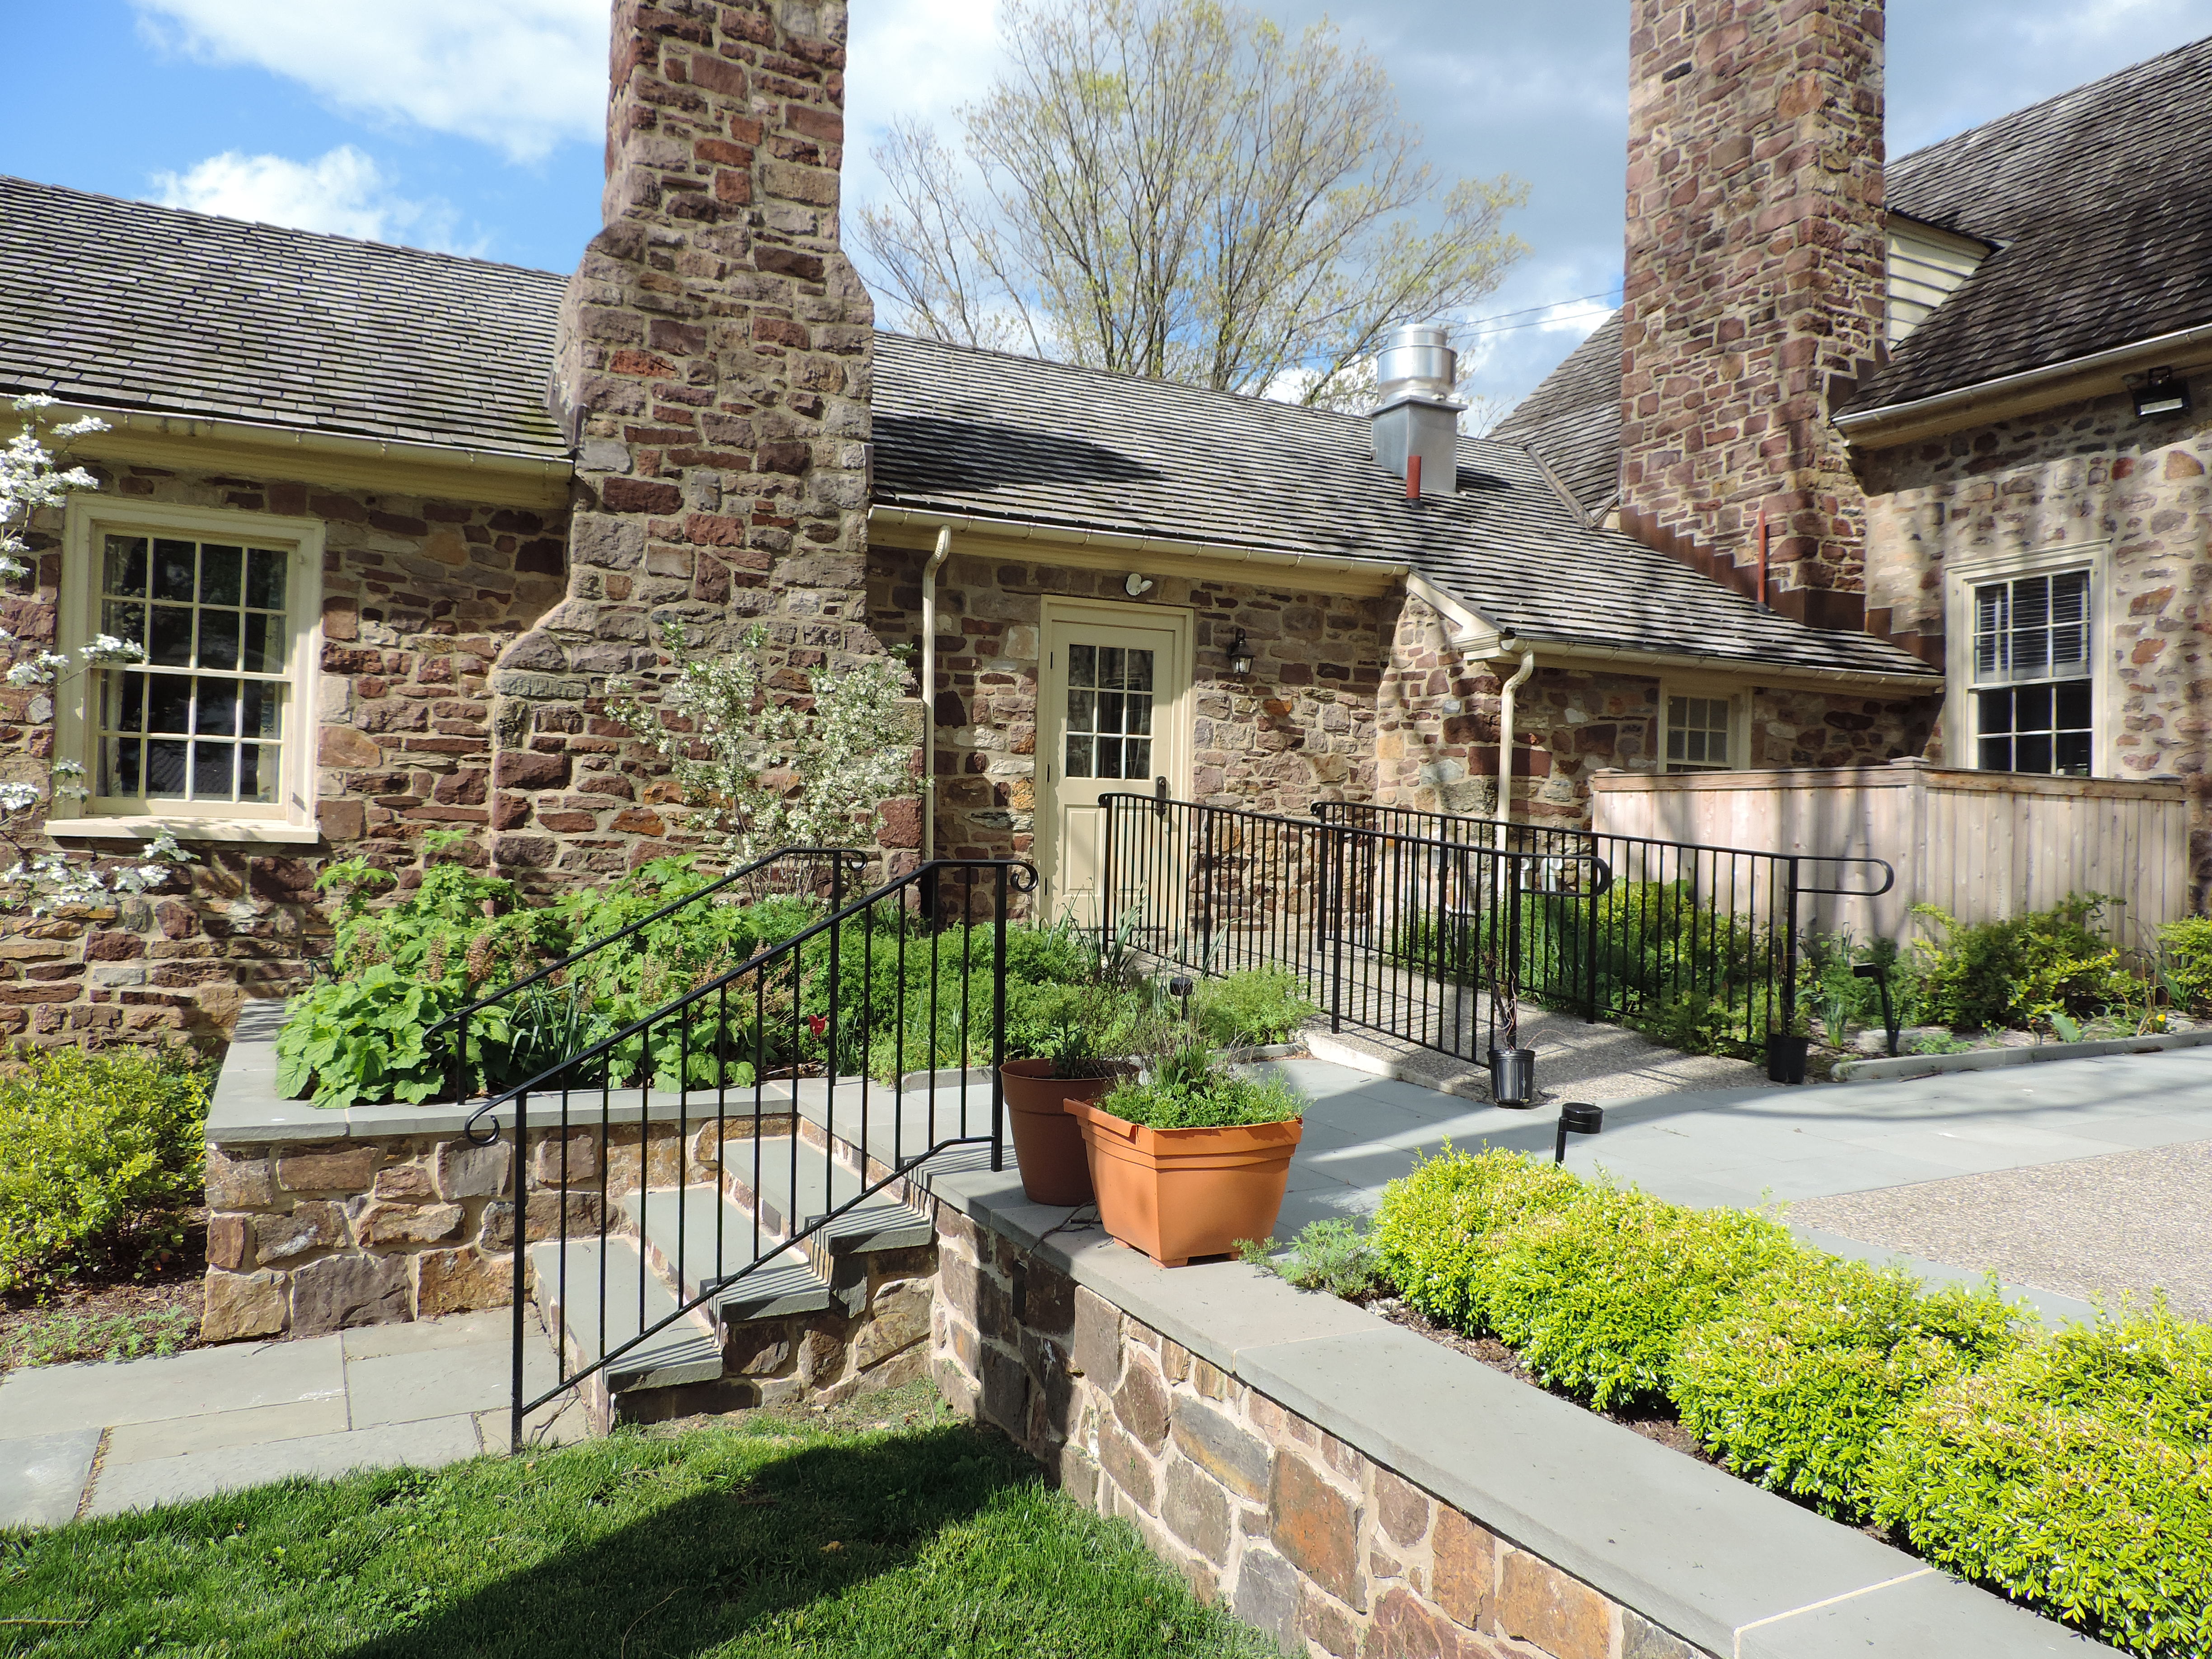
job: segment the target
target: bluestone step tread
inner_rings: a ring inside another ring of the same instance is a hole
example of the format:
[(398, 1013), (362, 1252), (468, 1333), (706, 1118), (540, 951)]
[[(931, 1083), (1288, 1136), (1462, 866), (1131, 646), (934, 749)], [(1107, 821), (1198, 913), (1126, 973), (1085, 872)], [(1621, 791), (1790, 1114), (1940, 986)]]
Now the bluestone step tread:
[[(836, 1204), (851, 1203), (861, 1193), (861, 1179), (843, 1163), (826, 1158), (822, 1147), (799, 1144), (796, 1199), (793, 1198), (791, 1137), (763, 1139), (758, 1171), (763, 1223), (785, 1235), (815, 1223)], [(832, 1219), (817, 1234), (833, 1252), (890, 1249), (927, 1244), (934, 1236), (929, 1218), (902, 1202), (878, 1194)], [(751, 1157), (726, 1161), (725, 1172), (743, 1190), (751, 1190), (756, 1171)]]
[[(556, 1310), (578, 1363), (586, 1364), (675, 1312), (678, 1304), (666, 1285), (647, 1267), (635, 1243), (610, 1237), (605, 1245), (606, 1322), (603, 1344), (600, 1322), (601, 1245), (598, 1240), (571, 1242), (566, 1246), (568, 1302)], [(617, 1390), (719, 1380), (723, 1370), (720, 1340), (703, 1319), (690, 1312), (611, 1361), (608, 1368), (608, 1386)], [(549, 1241), (532, 1248), (540, 1308), (552, 1309), (561, 1297), (561, 1244)], [(640, 1274), (643, 1275), (643, 1320), (640, 1320)]]
[(726, 1286), (712, 1302), (725, 1322), (824, 1310), (830, 1302), (827, 1282), (807, 1265), (803, 1249), (775, 1250), (777, 1236), (763, 1229), (760, 1248), (772, 1253), (759, 1267), (745, 1271), (754, 1259), (755, 1238), (751, 1217), (709, 1184), (686, 1188), (680, 1203), (675, 1188), (653, 1188), (626, 1195), (621, 1202), (673, 1278), (680, 1262), (685, 1297), (699, 1297), (721, 1279)]

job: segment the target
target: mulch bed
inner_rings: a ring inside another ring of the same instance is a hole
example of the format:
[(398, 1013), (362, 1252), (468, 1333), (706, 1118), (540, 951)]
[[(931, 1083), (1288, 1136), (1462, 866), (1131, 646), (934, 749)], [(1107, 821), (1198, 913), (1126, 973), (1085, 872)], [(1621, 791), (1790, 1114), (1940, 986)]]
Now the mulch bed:
[[(134, 1276), (114, 1269), (88, 1272), (44, 1295), (44, 1299), (27, 1291), (0, 1294), (0, 1371), (15, 1364), (17, 1347), (37, 1327), (58, 1319), (105, 1322), (181, 1311), (191, 1318), (191, 1335), (180, 1346), (186, 1348), (201, 1346), (198, 1334), (205, 1263), (206, 1212), (196, 1209), (188, 1217), (184, 1249), (158, 1267)], [(55, 1362), (102, 1357), (99, 1352), (65, 1352), (54, 1356)]]

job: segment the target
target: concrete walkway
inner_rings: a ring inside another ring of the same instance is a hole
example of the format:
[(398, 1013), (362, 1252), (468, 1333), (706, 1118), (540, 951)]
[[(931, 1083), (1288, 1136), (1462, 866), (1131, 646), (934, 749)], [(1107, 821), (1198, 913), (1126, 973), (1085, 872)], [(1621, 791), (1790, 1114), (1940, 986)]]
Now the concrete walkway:
[[(360, 1468), (407, 1464), (431, 1468), (508, 1446), (512, 1316), (503, 1309), (404, 1325), (371, 1327), (310, 1340), (225, 1346), (161, 1358), (15, 1370), (0, 1379), (0, 1524), (45, 1525), (184, 1500), (296, 1475), (328, 1476)], [(533, 1318), (525, 1378), (539, 1391), (555, 1376), (552, 1351)], [(581, 1434), (580, 1407), (536, 1425), (532, 1437), (551, 1442)]]

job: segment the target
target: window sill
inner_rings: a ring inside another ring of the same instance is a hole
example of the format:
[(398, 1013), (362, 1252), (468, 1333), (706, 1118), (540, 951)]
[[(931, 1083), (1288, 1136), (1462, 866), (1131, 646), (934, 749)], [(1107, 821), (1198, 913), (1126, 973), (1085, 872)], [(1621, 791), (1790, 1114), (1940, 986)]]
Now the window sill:
[(319, 829), (271, 821), (155, 817), (97, 817), (50, 820), (43, 826), (45, 834), (55, 838), (124, 839), (149, 842), (165, 829), (180, 842), (218, 843), (313, 845), (322, 839)]

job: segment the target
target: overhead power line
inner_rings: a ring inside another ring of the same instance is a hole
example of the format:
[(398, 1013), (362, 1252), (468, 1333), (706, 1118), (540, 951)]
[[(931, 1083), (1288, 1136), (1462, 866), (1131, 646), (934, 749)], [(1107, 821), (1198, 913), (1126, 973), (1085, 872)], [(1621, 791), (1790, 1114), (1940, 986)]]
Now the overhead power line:
[[(1474, 320), (1467, 327), (1465, 333), (1471, 336), (1511, 331), (1516, 329), (1542, 325), (1551, 319), (1547, 314), (1561, 307), (1593, 301), (1611, 300), (1618, 290), (1609, 289), (1591, 294), (1560, 300)], [(1528, 317), (1528, 321), (1514, 322), (1510, 319)], [(1484, 326), (1491, 324), (1503, 325), (1498, 327)]]

